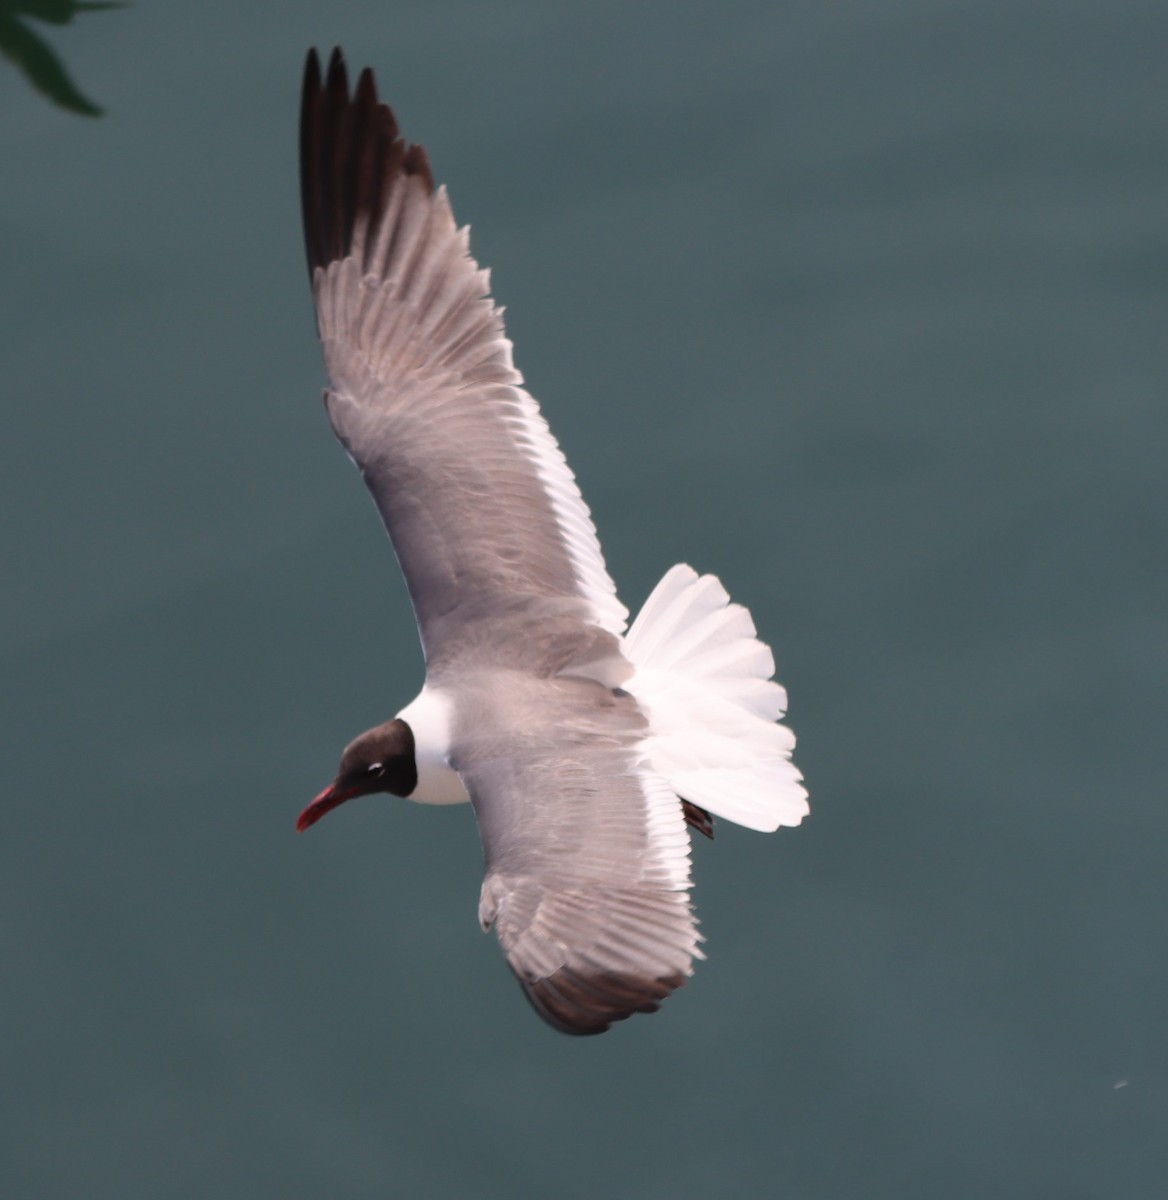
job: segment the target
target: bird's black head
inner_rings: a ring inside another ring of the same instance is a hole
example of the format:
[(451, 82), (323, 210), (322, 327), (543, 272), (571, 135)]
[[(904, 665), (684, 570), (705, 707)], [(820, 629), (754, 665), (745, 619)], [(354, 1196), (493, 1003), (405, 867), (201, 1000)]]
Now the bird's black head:
[(407, 798), (417, 786), (417, 772), (414, 737), (409, 725), (399, 717), (363, 733), (344, 749), (336, 779), (300, 814), (296, 829), (303, 831), (341, 803), (358, 796), (381, 792)]

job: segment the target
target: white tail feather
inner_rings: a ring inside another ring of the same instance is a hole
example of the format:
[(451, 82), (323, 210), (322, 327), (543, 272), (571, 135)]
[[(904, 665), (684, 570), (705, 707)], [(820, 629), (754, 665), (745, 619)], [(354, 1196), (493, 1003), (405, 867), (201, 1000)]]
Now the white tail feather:
[(809, 810), (800, 774), (789, 759), (796, 740), (788, 728), (774, 723), (786, 710), (786, 691), (771, 679), (775, 664), (769, 647), (759, 641), (749, 611), (731, 600), (715, 576), (701, 576), (684, 564), (669, 570), (646, 601), (624, 640), (624, 652), (636, 672), (623, 686), (637, 698), (651, 723), (645, 749), (650, 768), (665, 779), (679, 796), (737, 824), (764, 832), (799, 823)]

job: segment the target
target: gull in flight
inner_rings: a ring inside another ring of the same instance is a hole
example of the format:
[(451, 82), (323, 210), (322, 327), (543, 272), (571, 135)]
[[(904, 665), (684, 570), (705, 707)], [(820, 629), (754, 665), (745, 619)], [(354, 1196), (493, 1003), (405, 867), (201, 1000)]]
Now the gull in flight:
[(487, 276), (470, 254), (468, 227), (457, 227), (444, 186), (436, 189), (425, 149), (405, 143), (367, 68), (351, 91), (339, 49), (323, 74), (315, 50), (308, 55), (303, 88), (300, 141), (303, 218), (316, 315), (329, 382), (325, 397), (329, 421), (373, 495), (407, 582), (427, 666), (423, 689), (396, 717), (358, 736), (343, 752), (336, 778), (300, 815), (299, 830), (351, 798), (382, 792), (427, 804), (471, 802), (486, 859), (478, 920), (496, 932), (507, 960), (536, 1012), (563, 1033), (594, 1034), (635, 1013), (652, 1011), (687, 979), (702, 952), (691, 900), (689, 827), (712, 837), (713, 814), (760, 832), (798, 824), (809, 809), (791, 754), (795, 737), (780, 723), (787, 699), (747, 609), (732, 602), (717, 578), (678, 564), (664, 575), (631, 625), (605, 565), (589, 510), (535, 400), (524, 388)]

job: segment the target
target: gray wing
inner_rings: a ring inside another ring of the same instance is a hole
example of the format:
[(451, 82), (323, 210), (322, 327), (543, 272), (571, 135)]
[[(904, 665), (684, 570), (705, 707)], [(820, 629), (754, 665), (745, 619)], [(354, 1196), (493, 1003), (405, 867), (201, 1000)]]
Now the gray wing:
[(667, 785), (644, 768), (637, 746), (644, 723), (630, 703), (585, 680), (560, 680), (530, 694), (524, 706), (492, 696), (493, 728), (485, 711), (475, 721), (480, 733), (457, 744), (451, 758), (470, 793), (487, 861), (479, 916), (485, 930), (493, 925), (509, 963), (534, 1007), (554, 1027), (571, 1034), (596, 1034), (636, 1012), (651, 1012), (691, 974), (700, 939), (690, 901), (689, 840), (681, 803)]
[(325, 82), (314, 50), (307, 61), (301, 116), (301, 180), (305, 231), (319, 326), (330, 382), (326, 403), (333, 428), (364, 476), (390, 535), (407, 581), (428, 662), (473, 614), (517, 610), (530, 601), (619, 635), (628, 618), (606, 570), (591, 519), (567, 464), (513, 363), (499, 310), (490, 298), (488, 275), (469, 255), (468, 229), (457, 229), (444, 189), (435, 190), (423, 147), (405, 145), (390, 109), (379, 102), (371, 71), (364, 71), (351, 98), (343, 58), (334, 51)]

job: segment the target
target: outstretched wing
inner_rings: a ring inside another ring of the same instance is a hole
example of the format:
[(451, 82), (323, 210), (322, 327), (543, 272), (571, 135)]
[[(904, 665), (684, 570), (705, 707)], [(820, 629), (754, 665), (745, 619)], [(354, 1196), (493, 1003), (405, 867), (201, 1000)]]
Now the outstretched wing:
[(469, 253), (468, 229), (457, 229), (444, 188), (435, 191), (426, 152), (401, 140), (391, 109), (379, 102), (372, 73), (364, 70), (351, 96), (341, 52), (334, 51), (325, 80), (314, 50), (306, 65), (301, 118), (301, 178), (305, 232), (319, 327), (330, 381), (326, 399), (331, 425), (361, 471), (386, 525), (407, 581), (428, 662), (441, 655), (444, 641), (474, 615), (521, 608), (525, 601), (556, 601), (556, 611), (618, 635), (628, 618), (606, 570), (588, 509), (536, 403), (524, 390), (487, 278)]
[(646, 770), (619, 700), (587, 713), (583, 705), (555, 710), (554, 700), (543, 705), (553, 716), (542, 724), (534, 717), (511, 725), (516, 732), (485, 733), (457, 747), (452, 759), (469, 792), (476, 812), (487, 865), (479, 916), (484, 928), (494, 926), (509, 963), (538, 1013), (567, 1034), (596, 1034), (634, 1013), (652, 1011), (691, 974), (700, 939), (690, 901), (689, 839), (680, 801), (664, 782)]

